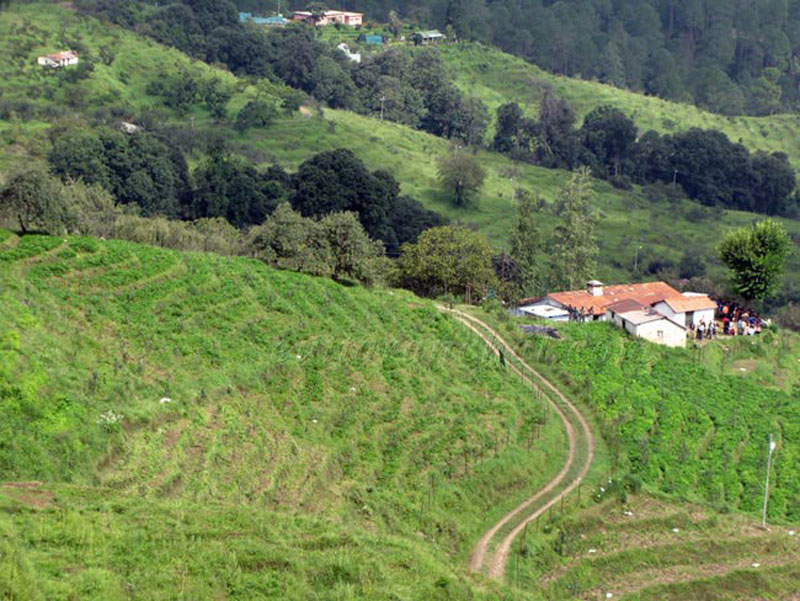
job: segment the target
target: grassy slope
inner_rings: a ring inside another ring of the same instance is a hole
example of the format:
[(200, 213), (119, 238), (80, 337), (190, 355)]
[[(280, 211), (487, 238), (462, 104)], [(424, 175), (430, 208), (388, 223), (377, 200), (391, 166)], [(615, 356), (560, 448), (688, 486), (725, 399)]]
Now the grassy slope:
[(601, 83), (553, 75), (521, 59), (479, 44), (460, 44), (442, 47), (442, 52), (461, 88), (482, 99), (493, 112), (499, 105), (514, 100), (535, 115), (543, 91), (542, 84), (550, 84), (557, 94), (567, 99), (581, 118), (595, 107), (608, 104), (619, 108), (636, 121), (641, 133), (651, 129), (664, 133), (672, 133), (693, 127), (717, 129), (727, 134), (732, 141), (740, 141), (751, 150), (781, 151), (788, 155), (796, 169), (800, 167), (800, 116), (791, 114), (762, 117), (729, 117), (707, 112), (692, 105), (668, 101), (655, 97), (634, 93)]
[[(349, 288), (326, 280), (270, 270), (255, 261), (167, 251), (126, 243), (3, 234), (0, 259), (0, 481), (41, 479), (42, 489), (0, 487), (0, 593), (10, 589), (23, 598), (119, 598), (129, 589), (140, 599), (174, 598), (178, 580), (185, 598), (252, 598), (270, 594), (289, 599), (480, 598), (490, 593), (472, 589), (461, 568), (469, 548), (483, 528), (555, 472), (565, 448), (564, 433), (551, 416), (537, 441), (530, 436), (543, 411), (520, 382), (507, 377), (489, 351), (466, 329), (407, 292)], [(100, 423), (109, 410), (124, 416), (120, 424)]]
[[(527, 187), (550, 201), (568, 176), (566, 172), (513, 164), (506, 157), (485, 151), (479, 154), (488, 171), (488, 179), (475, 205), (466, 209), (453, 208), (437, 186), (435, 160), (449, 149), (447, 141), (402, 126), (341, 111), (324, 110), (325, 118), (295, 116), (282, 119), (266, 130), (235, 134), (224, 124), (214, 124), (204, 110), (198, 107), (192, 114), (196, 127), (230, 132), (236, 148), (264, 166), (275, 161), (291, 169), (315, 152), (340, 147), (350, 148), (372, 168), (389, 169), (401, 183), (403, 191), (456, 221), (473, 224), (487, 234), (497, 249), (506, 245), (513, 222), (512, 197), (515, 187)], [(38, 51), (60, 47), (61, 26), (70, 40), (78, 37), (98, 55), (101, 44), (119, 49), (111, 66), (98, 65), (92, 77), (80, 85), (86, 89), (91, 111), (110, 101), (101, 91), (115, 89), (133, 113), (153, 105), (156, 100), (143, 94), (148, 82), (163, 68), (190, 62), (184, 55), (116, 28), (99, 24), (57, 5), (28, 4), (0, 13), (0, 31), (11, 31), (27, 21), (28, 33), (0, 37), (0, 49), (24, 40), (37, 44), (30, 49), (28, 64), (21, 73), (7, 63), (0, 65), (0, 74), (10, 82), (2, 87), (12, 96), (32, 96), (31, 89), (41, 86), (40, 71), (33, 63)], [(753, 214), (724, 211), (699, 221), (686, 218), (697, 205), (687, 201), (674, 205), (650, 202), (638, 190), (633, 193), (621, 192), (598, 181), (596, 205), (601, 218), (598, 230), (601, 258), (597, 276), (608, 281), (629, 280), (637, 244), (641, 246), (642, 265), (655, 256), (678, 260), (685, 250), (713, 258), (715, 245), (725, 230), (751, 222)], [(486, 99), (487, 89), (514, 99), (519, 81), (529, 81), (535, 67), (501, 53), (467, 45), (443, 49), (460, 82)], [(6, 141), (5, 151), (0, 152), (0, 172), (46, 153), (46, 122), (25, 123), (0, 121), (0, 138)], [(679, 110), (695, 111), (687, 107), (608, 88), (616, 97), (634, 102), (664, 104), (671, 120), (686, 122)], [(501, 67), (474, 75), (478, 57), (489, 57)], [(232, 115), (252, 91), (240, 82), (240, 90), (229, 106)], [(794, 257), (789, 269), (791, 286), (800, 276), (800, 257)], [(233, 80), (231, 75), (196, 62), (194, 69)], [(63, 108), (60, 89), (52, 101), (41, 97), (38, 101), (44, 106)], [(557, 219), (546, 210), (541, 217), (544, 231), (552, 230)], [(607, 88), (588, 82), (564, 80), (564, 86)], [(785, 221), (791, 233), (800, 236), (800, 223)], [(721, 117), (704, 114), (704, 118), (729, 121)], [(649, 114), (641, 107), (642, 120)], [(188, 126), (190, 117), (179, 119)], [(712, 267), (721, 275), (721, 266)]]

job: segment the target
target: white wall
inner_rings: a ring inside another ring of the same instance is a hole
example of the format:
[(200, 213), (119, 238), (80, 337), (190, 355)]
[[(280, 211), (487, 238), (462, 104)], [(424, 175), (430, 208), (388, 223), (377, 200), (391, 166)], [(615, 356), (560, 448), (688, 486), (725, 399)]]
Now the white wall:
[(658, 303), (654, 306), (655, 310), (664, 315), (670, 318), (680, 324), (686, 324), (686, 313), (677, 313), (672, 310), (667, 303), (662, 301)]
[(701, 320), (704, 320), (706, 325), (710, 324), (713, 320), (715, 315), (715, 309), (707, 309), (709, 310), (694, 311), (692, 324), (695, 325), (699, 324)]
[(685, 347), (686, 341), (686, 331), (682, 328), (674, 323), (666, 319), (661, 319), (636, 326), (632, 326), (632, 333), (637, 336), (652, 342), (665, 345), (671, 347)]

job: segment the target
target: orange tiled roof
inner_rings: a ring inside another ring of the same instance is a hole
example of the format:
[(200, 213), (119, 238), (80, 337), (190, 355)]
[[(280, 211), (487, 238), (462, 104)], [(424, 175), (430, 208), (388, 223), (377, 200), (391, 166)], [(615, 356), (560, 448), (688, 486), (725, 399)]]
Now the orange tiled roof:
[(649, 306), (660, 301), (668, 299), (683, 299), (682, 294), (664, 282), (649, 282), (651, 283), (629, 284), (604, 286), (602, 295), (596, 296), (591, 295), (587, 290), (568, 291), (551, 293), (547, 296), (563, 305), (595, 315), (603, 314), (608, 306), (621, 300), (632, 300), (642, 305)]
[(666, 304), (676, 313), (680, 313), (716, 309), (717, 303), (711, 299), (707, 295), (697, 296), (682, 296), (681, 297), (665, 299)]

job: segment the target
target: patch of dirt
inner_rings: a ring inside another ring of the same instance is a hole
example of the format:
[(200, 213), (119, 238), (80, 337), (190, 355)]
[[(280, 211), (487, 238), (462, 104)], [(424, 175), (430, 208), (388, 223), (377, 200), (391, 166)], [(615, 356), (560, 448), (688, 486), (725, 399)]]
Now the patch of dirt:
[(43, 483), (36, 481), (30, 482), (11, 482), (0, 485), (0, 490), (9, 494), (13, 499), (26, 506), (37, 509), (46, 509), (54, 506), (55, 497), (52, 492), (41, 488)]
[(313, 116), (313, 112), (310, 108), (305, 106), (300, 106), (299, 111), (303, 117), (308, 118), (312, 117)]

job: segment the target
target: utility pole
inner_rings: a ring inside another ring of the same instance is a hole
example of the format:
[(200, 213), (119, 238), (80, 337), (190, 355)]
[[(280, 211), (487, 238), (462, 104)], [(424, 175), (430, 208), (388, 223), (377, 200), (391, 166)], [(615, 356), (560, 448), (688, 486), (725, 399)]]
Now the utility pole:
[(673, 171), (673, 188), (675, 188), (677, 184), (677, 177), (678, 171), (679, 170), (675, 169)]
[(381, 105), (380, 120), (383, 121), (384, 119), (384, 104), (386, 100), (386, 99), (385, 95), (382, 95), (380, 99)]
[(769, 492), (769, 482), (771, 467), (771, 461), (772, 455), (776, 447), (772, 434), (770, 434), (769, 441), (768, 459), (765, 483), (765, 490), (762, 514), (762, 527), (766, 529), (766, 517)]
[(643, 247), (637, 243), (635, 257), (634, 272), (638, 273), (638, 266), (639, 250)]

